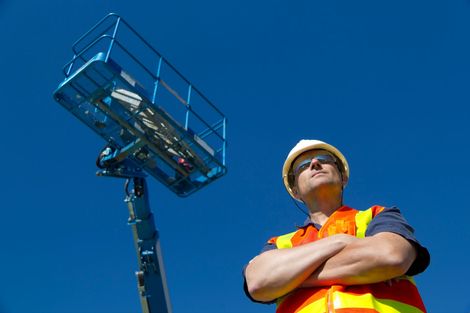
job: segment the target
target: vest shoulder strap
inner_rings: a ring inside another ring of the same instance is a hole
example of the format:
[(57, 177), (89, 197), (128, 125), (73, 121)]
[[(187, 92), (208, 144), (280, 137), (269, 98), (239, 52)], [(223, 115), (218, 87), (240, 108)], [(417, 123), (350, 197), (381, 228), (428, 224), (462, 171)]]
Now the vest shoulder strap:
[(280, 236), (271, 238), (268, 242), (269, 243), (275, 244), (278, 249), (288, 248), (292, 248), (293, 246), (292, 242), (291, 241), (292, 237), (296, 234), (297, 231), (296, 231)]
[(380, 206), (374, 206), (366, 210), (358, 212), (355, 217), (356, 229), (356, 237), (359, 238), (364, 238), (367, 228), (368, 225), (374, 217), (378, 214), (383, 211), (384, 207)]

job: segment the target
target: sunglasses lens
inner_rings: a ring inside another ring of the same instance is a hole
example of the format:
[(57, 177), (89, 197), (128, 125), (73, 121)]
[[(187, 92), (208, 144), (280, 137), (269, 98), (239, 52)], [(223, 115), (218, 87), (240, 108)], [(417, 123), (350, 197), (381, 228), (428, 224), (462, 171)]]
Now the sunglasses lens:
[(324, 164), (334, 164), (335, 160), (333, 156), (329, 155), (318, 155), (314, 157), (306, 159), (299, 164), (297, 166), (294, 170), (293, 172), (295, 176), (297, 175), (309, 167), (313, 159), (315, 159), (319, 161), (319, 163)]
[(312, 159), (307, 159), (303, 161), (294, 169), (294, 175), (298, 175), (301, 172), (309, 167), (311, 163)]
[(335, 162), (334, 158), (330, 155), (319, 155), (315, 157), (319, 162), (323, 164), (330, 163), (335, 163)]

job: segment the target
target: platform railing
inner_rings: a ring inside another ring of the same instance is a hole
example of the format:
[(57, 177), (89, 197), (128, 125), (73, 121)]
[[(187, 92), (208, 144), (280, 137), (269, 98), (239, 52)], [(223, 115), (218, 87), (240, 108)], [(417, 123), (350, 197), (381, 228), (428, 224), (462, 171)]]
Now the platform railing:
[[(149, 133), (140, 133), (146, 122), (141, 118), (145, 118), (147, 109), (163, 118), (166, 126), (174, 129), (176, 137), (171, 137), (172, 147), (179, 146), (185, 147), (184, 158), (196, 155), (195, 165), (199, 172), (190, 174), (182, 172), (180, 166), (166, 156), (170, 151), (168, 147), (157, 155), (170, 167), (158, 162), (168, 176), (172, 170), (179, 172), (192, 186), (184, 196), (201, 188), (226, 173), (226, 118), (222, 112), (169, 62), (142, 36), (120, 16), (112, 13), (104, 17), (74, 43), (72, 47), (73, 57), (63, 68), (65, 79), (55, 94), (56, 99), (118, 150), (133, 144), (122, 136), (120, 140), (116, 135), (126, 129), (134, 129), (133, 133), (154, 152), (158, 150), (158, 140), (162, 144), (170, 138), (168, 133), (162, 137), (159, 132)], [(140, 104), (138, 108), (111, 102), (116, 100), (112, 95), (120, 92), (139, 98)], [(155, 176), (165, 183), (167, 176), (152, 172)], [(96, 125), (95, 118), (104, 125), (100, 128)], [(150, 160), (139, 164), (145, 167), (150, 164)], [(155, 119), (152, 124), (157, 127), (159, 122)], [(94, 111), (92, 120), (87, 114)], [(170, 188), (175, 188), (173, 183), (168, 183)], [(133, 146), (135, 151), (141, 146)], [(135, 128), (138, 123), (141, 128)], [(152, 142), (152, 136), (157, 142)]]
[[(74, 71), (87, 62), (96, 54), (94, 53), (103, 49), (106, 54), (106, 62), (110, 57), (113, 58), (113, 52), (118, 48), (150, 78), (152, 86), (145, 84), (143, 89), (147, 92), (151, 91), (149, 98), (153, 104), (157, 105), (158, 99), (158, 88), (163, 87), (180, 103), (185, 107), (185, 117), (184, 126), (186, 130), (191, 128), (190, 116), (192, 116), (200, 123), (204, 125), (205, 129), (193, 130), (199, 137), (206, 136), (213, 134), (221, 141), (221, 149), (225, 149), (225, 137), (226, 119), (223, 113), (202, 93), (169, 62), (144, 38), (130, 25), (121, 17), (114, 13), (110, 13), (102, 19), (76, 41), (72, 46), (72, 50), (74, 54), (73, 58), (65, 65), (63, 70), (66, 78), (70, 76)], [(141, 61), (139, 57), (129, 50), (123, 40), (120, 40), (120, 31), (125, 28), (142, 43), (144, 47), (154, 55), (154, 64), (157, 70), (153, 70)], [(191, 102), (191, 97), (192, 93), (197, 94), (200, 99), (214, 112), (219, 115), (219, 119), (211, 123), (207, 122), (203, 116), (197, 112), (197, 108)], [(178, 79), (187, 84), (186, 95), (184, 96), (174, 89), (162, 76), (162, 66), (164, 65), (176, 75)], [(218, 161), (225, 166), (225, 153), (222, 153), (222, 159)], [(215, 129), (212, 125), (221, 125)], [(119, 58), (113, 61), (120, 63)], [(164, 105), (167, 110), (169, 108)]]

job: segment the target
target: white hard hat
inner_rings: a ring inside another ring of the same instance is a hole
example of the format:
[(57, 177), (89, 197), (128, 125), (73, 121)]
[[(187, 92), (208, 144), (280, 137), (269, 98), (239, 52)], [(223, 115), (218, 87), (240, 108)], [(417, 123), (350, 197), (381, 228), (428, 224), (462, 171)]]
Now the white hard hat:
[(289, 182), (289, 177), (291, 170), (292, 164), (298, 156), (307, 151), (314, 150), (325, 150), (329, 152), (335, 156), (342, 164), (338, 164), (339, 169), (342, 173), (344, 182), (347, 182), (349, 178), (349, 167), (346, 159), (342, 153), (338, 149), (331, 145), (327, 143), (317, 140), (307, 140), (303, 139), (299, 141), (289, 153), (285, 161), (283, 166), (282, 173), (283, 180), (285, 187), (290, 195), (295, 199), (291, 184)]

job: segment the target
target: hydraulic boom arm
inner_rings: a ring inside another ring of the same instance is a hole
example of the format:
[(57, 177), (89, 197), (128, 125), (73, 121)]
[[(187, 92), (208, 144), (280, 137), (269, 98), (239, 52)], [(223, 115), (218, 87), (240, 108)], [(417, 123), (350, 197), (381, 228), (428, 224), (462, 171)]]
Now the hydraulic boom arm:
[[(135, 177), (126, 181), (126, 189), (127, 195), (125, 200), (127, 203), (130, 215), (129, 220), (129, 224), (132, 228), (133, 236), (137, 254), (139, 269), (136, 273), (138, 284), (138, 289), (142, 307), (144, 313), (172, 313), (161, 250), (159, 240), (159, 234), (155, 227), (153, 215), (150, 209), (148, 198), (146, 180), (141, 177)], [(130, 180), (132, 180), (133, 186), (130, 192), (127, 190), (129, 186)]]

